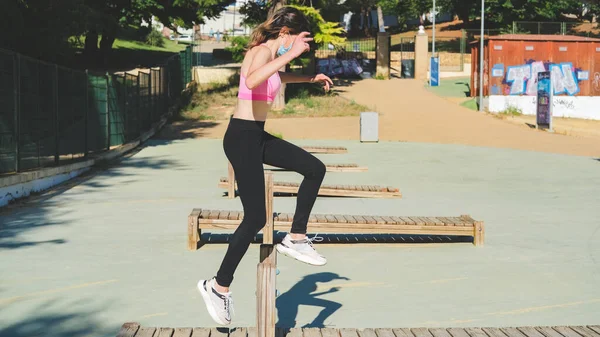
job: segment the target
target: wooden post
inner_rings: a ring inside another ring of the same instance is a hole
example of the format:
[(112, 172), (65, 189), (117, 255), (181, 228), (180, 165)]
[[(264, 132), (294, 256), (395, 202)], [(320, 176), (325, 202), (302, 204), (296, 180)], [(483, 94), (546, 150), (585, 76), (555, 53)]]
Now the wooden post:
[(474, 223), (474, 241), (473, 241), (475, 246), (483, 246), (484, 244), (485, 232), (484, 227), (484, 223), (481, 221)]
[(263, 229), (263, 244), (267, 244), (272, 245), (273, 243), (274, 221), (273, 210), (273, 172), (265, 172), (264, 176), (265, 178), (265, 190), (266, 212), (266, 223)]
[(235, 198), (235, 175), (234, 170), (230, 162), (228, 162), (228, 198), (231, 199)]
[(200, 238), (199, 222), (198, 219), (201, 213), (201, 209), (194, 209), (188, 217), (188, 250), (197, 250), (197, 243), (199, 242)]
[(257, 268), (257, 333), (257, 337), (275, 337), (275, 332), (276, 306), (275, 308), (277, 252), (273, 244), (273, 175), (270, 171), (265, 174), (265, 189), (267, 216), (265, 227), (263, 229), (263, 243), (260, 247), (260, 259)]

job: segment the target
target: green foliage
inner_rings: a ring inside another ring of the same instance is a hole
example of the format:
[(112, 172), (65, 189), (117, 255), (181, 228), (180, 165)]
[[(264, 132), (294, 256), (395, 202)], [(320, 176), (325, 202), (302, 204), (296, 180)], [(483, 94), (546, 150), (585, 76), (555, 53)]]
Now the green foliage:
[(335, 45), (344, 43), (346, 39), (340, 35), (345, 31), (337, 22), (329, 22), (325, 21), (318, 10), (311, 7), (295, 5), (288, 5), (301, 11), (302, 11), (307, 18), (310, 24), (310, 28), (314, 39), (314, 42), (320, 45), (326, 45), (330, 43)]
[(163, 48), (165, 44), (165, 40), (163, 36), (160, 32), (155, 29), (151, 29), (149, 33), (146, 36), (146, 43), (151, 46), (159, 47)]
[(234, 36), (231, 40), (231, 45), (225, 48), (227, 51), (231, 52), (233, 61), (236, 62), (242, 62), (245, 54), (246, 48), (249, 42), (249, 37), (243, 36)]

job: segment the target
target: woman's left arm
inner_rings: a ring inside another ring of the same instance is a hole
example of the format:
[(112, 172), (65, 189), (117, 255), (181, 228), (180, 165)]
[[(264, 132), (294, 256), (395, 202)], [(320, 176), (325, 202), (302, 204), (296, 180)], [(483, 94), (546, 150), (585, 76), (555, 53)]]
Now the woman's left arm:
[(333, 83), (329, 77), (323, 74), (311, 75), (306, 75), (296, 74), (285, 72), (279, 72), (282, 83), (314, 83), (318, 82), (323, 84), (325, 90), (328, 91), (330, 87)]
[(312, 82), (315, 76), (307, 75), (296, 74), (287, 72), (282, 72), (280, 71), (279, 73), (282, 83), (308, 83)]

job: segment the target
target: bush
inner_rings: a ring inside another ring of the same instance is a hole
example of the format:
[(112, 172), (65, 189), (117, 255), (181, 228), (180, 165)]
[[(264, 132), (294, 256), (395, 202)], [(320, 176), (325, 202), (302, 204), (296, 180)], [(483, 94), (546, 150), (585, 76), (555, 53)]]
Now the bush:
[(231, 39), (231, 46), (225, 48), (225, 50), (231, 52), (233, 61), (236, 62), (242, 62), (245, 54), (246, 48), (250, 40), (250, 38), (246, 36), (236, 36)]
[(147, 34), (145, 39), (147, 44), (153, 46), (160, 47), (164, 47), (165, 43), (164, 38), (160, 32), (154, 29), (151, 29), (149, 33)]

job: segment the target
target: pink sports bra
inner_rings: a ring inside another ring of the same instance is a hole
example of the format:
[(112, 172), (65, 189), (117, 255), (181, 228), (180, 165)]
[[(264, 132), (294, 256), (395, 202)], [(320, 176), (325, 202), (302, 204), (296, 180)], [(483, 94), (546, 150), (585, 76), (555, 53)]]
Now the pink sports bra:
[(238, 98), (246, 100), (263, 101), (272, 102), (277, 94), (281, 86), (281, 79), (278, 72), (277, 72), (272, 75), (265, 81), (252, 90), (247, 87), (245, 83), (246, 77), (240, 72), (240, 78)]
[(247, 100), (272, 102), (277, 94), (281, 86), (281, 80), (278, 71), (272, 75), (265, 81), (252, 90), (248, 88), (245, 84), (245, 77), (240, 72), (240, 78), (238, 98)]

